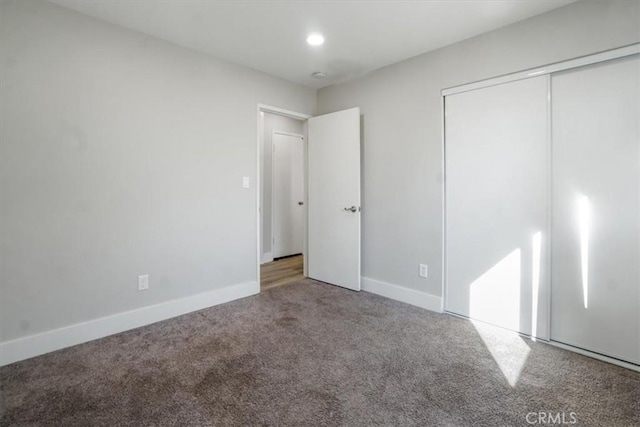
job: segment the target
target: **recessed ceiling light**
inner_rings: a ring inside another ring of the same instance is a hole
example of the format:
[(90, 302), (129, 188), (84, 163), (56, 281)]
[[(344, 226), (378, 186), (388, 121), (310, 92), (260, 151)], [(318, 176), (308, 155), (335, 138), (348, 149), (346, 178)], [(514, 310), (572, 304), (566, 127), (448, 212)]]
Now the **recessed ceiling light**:
[(318, 79), (322, 79), (326, 77), (326, 75), (324, 72), (316, 71), (318, 72), (313, 72), (311, 75), (312, 78)]
[(307, 38), (307, 42), (309, 45), (316, 46), (322, 45), (324, 42), (324, 38), (321, 34), (317, 33), (312, 33), (314, 34), (310, 34)]

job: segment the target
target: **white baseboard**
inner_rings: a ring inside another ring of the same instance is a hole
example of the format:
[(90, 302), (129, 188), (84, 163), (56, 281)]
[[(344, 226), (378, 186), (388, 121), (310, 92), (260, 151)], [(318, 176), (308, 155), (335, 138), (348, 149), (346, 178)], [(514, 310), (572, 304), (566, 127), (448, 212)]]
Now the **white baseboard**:
[(441, 297), (418, 291), (408, 288), (376, 280), (370, 278), (362, 277), (361, 282), (362, 290), (422, 308), (440, 313), (442, 312), (442, 299)]
[(632, 370), (640, 373), (640, 365), (635, 364), (631, 362), (628, 362), (610, 357), (600, 354), (569, 345), (564, 344), (553, 340), (547, 341), (541, 341), (543, 342), (566, 350), (578, 353), (582, 355), (606, 362)]
[(260, 287), (258, 282), (248, 282), (214, 290), (137, 309), (72, 325), (30, 336), (0, 343), (0, 366), (1, 366), (100, 338), (174, 317), (259, 293)]
[(261, 264), (271, 262), (274, 260), (272, 252), (267, 252), (262, 254)]

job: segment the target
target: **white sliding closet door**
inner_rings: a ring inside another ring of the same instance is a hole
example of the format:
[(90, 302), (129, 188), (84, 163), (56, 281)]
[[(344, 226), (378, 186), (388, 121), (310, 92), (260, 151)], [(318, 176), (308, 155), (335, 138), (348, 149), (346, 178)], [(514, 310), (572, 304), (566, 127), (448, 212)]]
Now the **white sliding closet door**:
[(523, 333), (548, 339), (548, 273), (545, 269), (548, 159), (548, 77), (543, 76), (451, 95), (445, 97), (446, 117), (446, 294), (445, 307), (446, 311), (495, 324)]
[(552, 251), (551, 339), (560, 342), (635, 363), (640, 365), (640, 59), (636, 56), (598, 64), (553, 75), (552, 80), (553, 176), (552, 219), (553, 228)]

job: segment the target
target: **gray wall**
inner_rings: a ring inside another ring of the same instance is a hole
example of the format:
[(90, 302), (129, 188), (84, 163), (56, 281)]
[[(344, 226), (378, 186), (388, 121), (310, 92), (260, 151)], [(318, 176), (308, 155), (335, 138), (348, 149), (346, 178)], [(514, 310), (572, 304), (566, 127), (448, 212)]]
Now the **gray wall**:
[[(108, 315), (256, 279), (256, 125), (256, 104), (262, 103), (313, 115), (316, 103), (315, 91), (98, 21), (44, 2), (2, 2), (0, 45), (1, 100), (0, 199), (1, 205), (0, 338), (1, 342)], [(150, 290), (137, 292), (137, 275), (150, 274)], [(242, 176), (251, 176), (251, 189), (242, 189)]]
[(281, 131), (295, 134), (304, 135), (303, 121), (270, 113), (265, 113), (263, 119), (263, 124), (262, 175), (261, 179), (263, 184), (262, 203), (262, 249), (263, 253), (271, 252), (272, 220), (272, 131)]
[[(442, 140), (441, 89), (638, 42), (640, 38), (640, 0), (612, 0), (608, 1), (583, 1), (379, 70), (352, 82), (321, 89), (318, 94), (318, 113), (322, 114), (357, 106), (361, 108), (364, 126), (363, 171), (364, 177), (363, 200), (363, 276), (441, 296), (442, 276)], [(418, 263), (428, 263), (430, 276), (425, 280), (418, 276)]]

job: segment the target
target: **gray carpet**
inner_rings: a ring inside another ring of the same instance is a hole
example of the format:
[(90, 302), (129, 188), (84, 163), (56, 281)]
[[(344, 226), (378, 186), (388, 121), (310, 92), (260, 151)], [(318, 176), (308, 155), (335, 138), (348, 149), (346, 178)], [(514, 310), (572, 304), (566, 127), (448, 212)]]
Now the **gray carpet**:
[[(0, 425), (327, 425), (419, 425), (488, 426), (527, 425), (527, 413), (564, 413), (568, 423), (572, 411), (578, 425), (603, 426), (640, 426), (640, 374), (540, 343), (531, 342), (490, 327), (477, 328), (469, 321), (430, 312), (363, 292), (357, 293), (306, 280), (240, 300), (0, 368), (1, 391), (4, 401)], [(537, 414), (528, 419), (538, 421)]]

